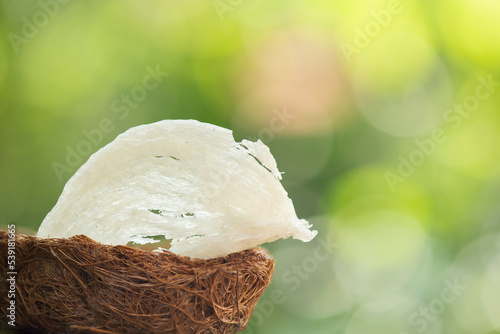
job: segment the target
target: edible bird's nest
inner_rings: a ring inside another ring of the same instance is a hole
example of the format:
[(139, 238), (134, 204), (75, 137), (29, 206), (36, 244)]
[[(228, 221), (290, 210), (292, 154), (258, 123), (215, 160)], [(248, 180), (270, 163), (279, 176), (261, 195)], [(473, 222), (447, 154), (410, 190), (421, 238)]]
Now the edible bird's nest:
[[(103, 245), (83, 235), (75, 236), (68, 239), (44, 239), (31, 236), (15, 235), (15, 274), (7, 274), (13, 269), (7, 267), (9, 233), (0, 230), (0, 315), (4, 329), (14, 329), (18, 332), (47, 333), (114, 333), (118, 334), (147, 333), (236, 333), (247, 325), (255, 305), (271, 281), (275, 261), (260, 249), (252, 249), (230, 254), (225, 257), (203, 260), (179, 256), (168, 251), (156, 252), (121, 246)], [(15, 276), (15, 328), (6, 324), (10, 299), (8, 295), (10, 285), (6, 278)]]

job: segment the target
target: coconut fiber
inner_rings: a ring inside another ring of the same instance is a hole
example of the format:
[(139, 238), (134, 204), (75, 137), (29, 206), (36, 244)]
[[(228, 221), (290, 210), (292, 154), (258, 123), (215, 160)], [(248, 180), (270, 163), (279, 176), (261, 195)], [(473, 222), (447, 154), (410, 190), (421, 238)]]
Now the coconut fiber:
[(7, 271), (8, 233), (0, 230), (0, 327), (19, 333), (114, 333), (118, 334), (137, 333), (234, 333), (244, 329), (258, 300), (271, 280), (275, 262), (261, 249), (252, 249), (230, 254), (225, 257), (203, 260), (179, 256), (167, 251), (155, 252), (123, 246), (103, 245), (83, 235), (75, 236), (68, 239), (46, 239), (29, 236), (16, 235), (15, 246), (16, 296), (15, 327), (8, 326), (7, 309), (11, 300), (8, 296), (9, 285)]

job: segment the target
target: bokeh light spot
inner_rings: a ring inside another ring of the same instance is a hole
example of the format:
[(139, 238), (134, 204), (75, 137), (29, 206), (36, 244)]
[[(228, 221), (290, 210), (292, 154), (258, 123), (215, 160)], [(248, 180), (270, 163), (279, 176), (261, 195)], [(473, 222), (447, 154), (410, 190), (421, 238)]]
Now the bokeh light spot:
[(362, 52), (355, 64), (353, 79), (353, 89), (361, 112), (368, 122), (378, 129), (390, 135), (401, 137), (424, 135), (442, 122), (442, 114), (452, 101), (451, 82), (446, 68), (439, 58), (435, 50), (423, 39), (412, 34), (401, 31), (387, 33), (375, 40), (371, 46)]

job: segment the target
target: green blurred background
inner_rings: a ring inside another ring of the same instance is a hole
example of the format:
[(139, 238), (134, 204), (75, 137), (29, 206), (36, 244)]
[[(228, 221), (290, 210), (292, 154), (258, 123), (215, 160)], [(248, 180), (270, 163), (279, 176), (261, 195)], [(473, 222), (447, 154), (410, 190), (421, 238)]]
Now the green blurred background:
[(195, 119), (233, 129), (236, 139), (260, 139), (270, 147), (284, 176), (283, 183), (294, 203), (299, 217), (309, 219), (320, 234), (308, 244), (286, 239), (267, 245), (277, 260), (274, 280), (256, 309), (246, 333), (472, 333), (500, 333), (500, 144), (498, 136), (500, 93), (500, 4), (498, 0), (289, 1), (237, 0), (195, 1), (70, 1), (66, 0), (8, 1), (0, 3), (0, 135), (0, 226), (15, 223), (20, 231), (36, 231), (43, 218), (54, 205), (66, 181), (90, 155), (132, 126), (168, 119)]

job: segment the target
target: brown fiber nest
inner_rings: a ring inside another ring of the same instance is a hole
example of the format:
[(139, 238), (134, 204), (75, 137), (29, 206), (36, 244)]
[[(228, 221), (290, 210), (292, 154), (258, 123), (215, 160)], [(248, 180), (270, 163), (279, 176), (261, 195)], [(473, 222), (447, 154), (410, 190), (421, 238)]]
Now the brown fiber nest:
[[(247, 324), (256, 304), (271, 280), (275, 262), (260, 249), (246, 250), (216, 259), (202, 260), (179, 256), (167, 251), (161, 253), (121, 246), (102, 245), (83, 235), (65, 239), (47, 239), (16, 235), (16, 308), (15, 329), (19, 332), (42, 333), (94, 333), (139, 334), (160, 333), (234, 333), (242, 330)], [(8, 300), (7, 268), (8, 234), (0, 230), (0, 309), (1, 325), (12, 330), (11, 326), (6, 325)]]

